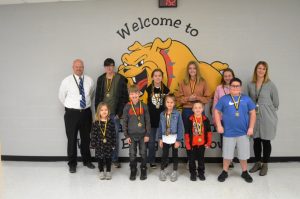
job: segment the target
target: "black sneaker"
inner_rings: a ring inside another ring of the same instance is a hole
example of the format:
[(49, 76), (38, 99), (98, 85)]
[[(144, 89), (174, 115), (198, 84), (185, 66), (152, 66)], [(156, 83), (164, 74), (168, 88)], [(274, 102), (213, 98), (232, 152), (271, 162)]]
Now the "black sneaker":
[(228, 178), (228, 173), (227, 172), (223, 170), (222, 173), (218, 176), (218, 180), (219, 182), (223, 182), (227, 179), (225, 178)]
[(206, 179), (204, 175), (205, 174), (200, 173), (198, 176), (201, 181), (205, 181)]
[(130, 180), (134, 181), (135, 179), (136, 181), (137, 169), (132, 169), (130, 175)]
[(147, 178), (147, 168), (141, 168), (141, 171), (140, 180), (146, 180)]
[(114, 167), (117, 168), (121, 168), (121, 164), (118, 162), (113, 162)]
[(76, 166), (69, 166), (69, 172), (72, 173), (76, 173)]
[(243, 171), (245, 172), (242, 172), (241, 176), (246, 182), (251, 183), (253, 182), (253, 179), (252, 178), (247, 171)]
[(197, 180), (196, 175), (197, 174), (191, 174), (190, 177), (191, 182), (192, 181), (196, 181)]
[(96, 167), (90, 162), (88, 162), (86, 163), (82, 164), (90, 169), (94, 169)]
[(156, 166), (156, 164), (154, 164), (150, 163), (150, 168), (154, 169), (158, 168)]
[(232, 161), (229, 166), (230, 169), (234, 168), (234, 165)]

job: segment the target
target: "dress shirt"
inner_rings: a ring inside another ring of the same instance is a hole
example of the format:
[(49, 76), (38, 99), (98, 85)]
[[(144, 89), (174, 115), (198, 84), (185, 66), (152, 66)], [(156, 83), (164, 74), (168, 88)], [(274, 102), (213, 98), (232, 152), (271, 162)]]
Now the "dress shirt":
[[(78, 86), (79, 86), (80, 78), (79, 80), (80, 77), (74, 74), (74, 76), (72, 75), (69, 76), (64, 79), (61, 84), (59, 90), (59, 99), (63, 105), (67, 108), (77, 109), (81, 109), (80, 104), (81, 97)], [(85, 95), (86, 104), (86, 108), (89, 108), (91, 105), (91, 101), (93, 97), (94, 93), (94, 84), (93, 79), (86, 75), (82, 75), (83, 80), (83, 84)]]

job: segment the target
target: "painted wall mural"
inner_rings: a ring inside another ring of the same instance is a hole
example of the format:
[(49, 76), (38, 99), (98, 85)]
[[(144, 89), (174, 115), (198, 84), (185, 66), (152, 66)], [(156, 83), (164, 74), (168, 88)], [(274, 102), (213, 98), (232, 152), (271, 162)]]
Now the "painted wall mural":
[(118, 68), (118, 72), (123, 75), (128, 79), (128, 84), (137, 84), (141, 92), (141, 97), (145, 103), (146, 102), (147, 92), (144, 92), (147, 86), (151, 84), (151, 74), (154, 69), (159, 68), (164, 72), (164, 77), (163, 82), (169, 87), (171, 92), (176, 92), (179, 83), (183, 80), (187, 64), (191, 61), (197, 61), (198, 63), (203, 77), (207, 82), (211, 91), (214, 91), (216, 87), (220, 84), (221, 78), (221, 71), (228, 68), (228, 64), (218, 61), (213, 62), (210, 64), (203, 61), (199, 61), (187, 45), (179, 41), (169, 38), (164, 41), (160, 38), (156, 38), (151, 42), (143, 45), (137, 41), (128, 47), (129, 53), (124, 53), (121, 57), (122, 64)]

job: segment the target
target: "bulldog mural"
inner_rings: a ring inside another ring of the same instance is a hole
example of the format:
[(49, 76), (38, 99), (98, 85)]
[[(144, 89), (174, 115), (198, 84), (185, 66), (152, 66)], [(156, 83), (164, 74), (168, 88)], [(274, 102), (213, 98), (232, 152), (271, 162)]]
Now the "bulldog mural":
[(192, 61), (197, 61), (199, 64), (201, 73), (204, 79), (206, 80), (211, 91), (214, 91), (217, 86), (220, 82), (222, 77), (220, 72), (228, 67), (227, 64), (217, 61), (210, 64), (202, 61), (198, 61), (189, 48), (184, 44), (178, 41), (169, 38), (163, 42), (160, 38), (156, 38), (153, 42), (143, 45), (136, 41), (136, 42), (127, 49), (132, 52), (123, 54), (121, 58), (122, 63), (119, 67), (117, 71), (128, 79), (128, 84), (137, 84), (141, 92), (141, 96), (144, 102), (147, 96), (144, 92), (147, 86), (151, 84), (151, 74), (154, 69), (159, 68), (164, 72), (163, 82), (169, 87), (171, 92), (176, 92), (179, 83), (183, 80), (188, 62)]

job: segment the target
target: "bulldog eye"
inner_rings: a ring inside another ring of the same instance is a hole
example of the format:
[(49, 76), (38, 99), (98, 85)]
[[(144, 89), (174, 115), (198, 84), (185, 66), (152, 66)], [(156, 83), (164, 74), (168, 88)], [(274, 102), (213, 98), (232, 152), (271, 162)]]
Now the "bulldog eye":
[(142, 66), (144, 64), (144, 60), (139, 61), (136, 65), (138, 67)]
[(128, 65), (125, 61), (123, 64), (125, 67), (128, 66)]

